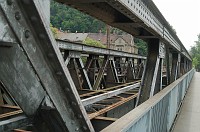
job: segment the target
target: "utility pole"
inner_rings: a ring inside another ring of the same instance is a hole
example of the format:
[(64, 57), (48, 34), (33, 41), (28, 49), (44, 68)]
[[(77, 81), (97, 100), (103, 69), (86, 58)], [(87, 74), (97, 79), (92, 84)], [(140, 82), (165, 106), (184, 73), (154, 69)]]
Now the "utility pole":
[(108, 25), (106, 25), (106, 29), (107, 37), (107, 49), (110, 49), (110, 26)]

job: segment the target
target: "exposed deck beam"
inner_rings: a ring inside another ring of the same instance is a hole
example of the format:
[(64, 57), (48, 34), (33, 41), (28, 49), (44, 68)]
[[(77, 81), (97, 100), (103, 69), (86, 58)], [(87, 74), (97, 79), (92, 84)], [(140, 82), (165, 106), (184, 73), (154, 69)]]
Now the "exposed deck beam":
[(90, 46), (83, 44), (71, 42), (60, 40), (57, 39), (57, 43), (60, 49), (63, 50), (69, 50), (78, 51), (78, 52), (95, 54), (116, 56), (129, 57), (131, 58), (146, 59), (146, 57), (138, 55), (131, 53), (120, 51), (110, 49), (102, 48), (91, 46)]
[(102, 100), (108, 98), (118, 95), (127, 91), (131, 90), (140, 86), (140, 82), (133, 84), (119, 89), (115, 90), (105, 93), (95, 96), (90, 97), (85, 99), (82, 99), (82, 102), (84, 106), (86, 106)]

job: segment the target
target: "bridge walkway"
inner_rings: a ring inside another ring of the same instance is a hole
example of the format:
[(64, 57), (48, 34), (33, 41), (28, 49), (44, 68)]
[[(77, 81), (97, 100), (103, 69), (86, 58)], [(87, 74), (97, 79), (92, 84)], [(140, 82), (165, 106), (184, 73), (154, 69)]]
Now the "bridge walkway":
[(174, 130), (173, 132), (200, 132), (200, 97), (200, 73), (198, 72), (196, 72), (192, 80), (189, 88), (185, 98), (183, 102), (183, 105), (180, 112), (179, 117), (178, 117), (175, 125)]

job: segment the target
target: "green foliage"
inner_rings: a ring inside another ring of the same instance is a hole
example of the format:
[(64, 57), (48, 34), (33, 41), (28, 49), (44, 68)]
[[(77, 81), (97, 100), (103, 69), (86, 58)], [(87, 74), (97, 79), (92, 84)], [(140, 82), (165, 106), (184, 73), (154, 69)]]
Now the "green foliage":
[(141, 39), (135, 38), (134, 41), (136, 45), (138, 48), (138, 54), (140, 55), (147, 56), (147, 43)]
[(58, 29), (52, 26), (52, 24), (50, 24), (50, 28), (55, 38), (57, 38), (57, 35)]
[(100, 42), (95, 40), (94, 40), (90, 38), (86, 38), (83, 43), (87, 45), (98, 47), (105, 48), (107, 47)]
[(197, 71), (200, 71), (200, 33), (198, 36), (198, 40), (194, 42), (196, 43), (194, 47), (193, 45), (190, 50), (190, 53), (192, 57), (193, 63), (193, 65)]
[(93, 17), (86, 15), (74, 9), (64, 5), (57, 3), (53, 1), (51, 1), (51, 9), (50, 7), (51, 13), (51, 18), (50, 18), (52, 26), (57, 28), (60, 29), (67, 31), (74, 32), (78, 31), (79, 32), (99, 32), (99, 30), (106, 31), (105, 28), (105, 24), (102, 22), (98, 20), (93, 18)]

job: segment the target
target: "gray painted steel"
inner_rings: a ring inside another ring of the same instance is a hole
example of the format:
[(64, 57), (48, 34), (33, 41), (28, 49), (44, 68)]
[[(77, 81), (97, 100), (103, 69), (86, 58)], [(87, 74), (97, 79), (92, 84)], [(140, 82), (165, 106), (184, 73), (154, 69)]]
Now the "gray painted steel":
[(193, 68), (192, 70), (168, 86), (160, 92), (128, 113), (109, 126), (105, 128), (102, 132), (118, 131), (129, 132), (166, 132), (170, 131), (170, 130), (180, 106), (182, 99), (183, 101), (184, 95), (185, 95), (190, 83), (195, 71)]
[(138, 55), (137, 55), (130, 53), (119, 51), (110, 49), (95, 47), (82, 44), (76, 43), (60, 40), (56, 39), (58, 46), (61, 50), (78, 51), (84, 53), (90, 54), (105, 55), (115, 56), (124, 57), (136, 58), (141, 59), (146, 59), (146, 57)]
[(196, 72), (191, 82), (190, 87), (187, 92), (186, 96), (182, 104), (182, 106), (176, 121), (175, 124), (175, 126), (173, 132), (198, 132), (200, 129), (200, 124), (199, 126), (200, 118), (199, 114), (200, 115), (199, 111), (200, 109), (199, 101), (200, 87), (199, 89), (200, 83), (200, 73), (198, 72)]
[(26, 126), (26, 125), (30, 125), (32, 123), (32, 119), (28, 119), (26, 116), (22, 115), (16, 117), (14, 117), (10, 119), (5, 120), (0, 122), (0, 131), (3, 132), (13, 131), (13, 129), (14, 129)]
[(106, 93), (95, 96), (90, 97), (82, 100), (83, 105), (86, 106), (90, 104), (93, 104), (94, 103), (102, 100), (108, 98), (118, 95), (127, 91), (135, 89), (139, 87), (140, 85), (140, 83), (137, 83), (135, 84), (121, 88), (113, 91), (110, 91)]

